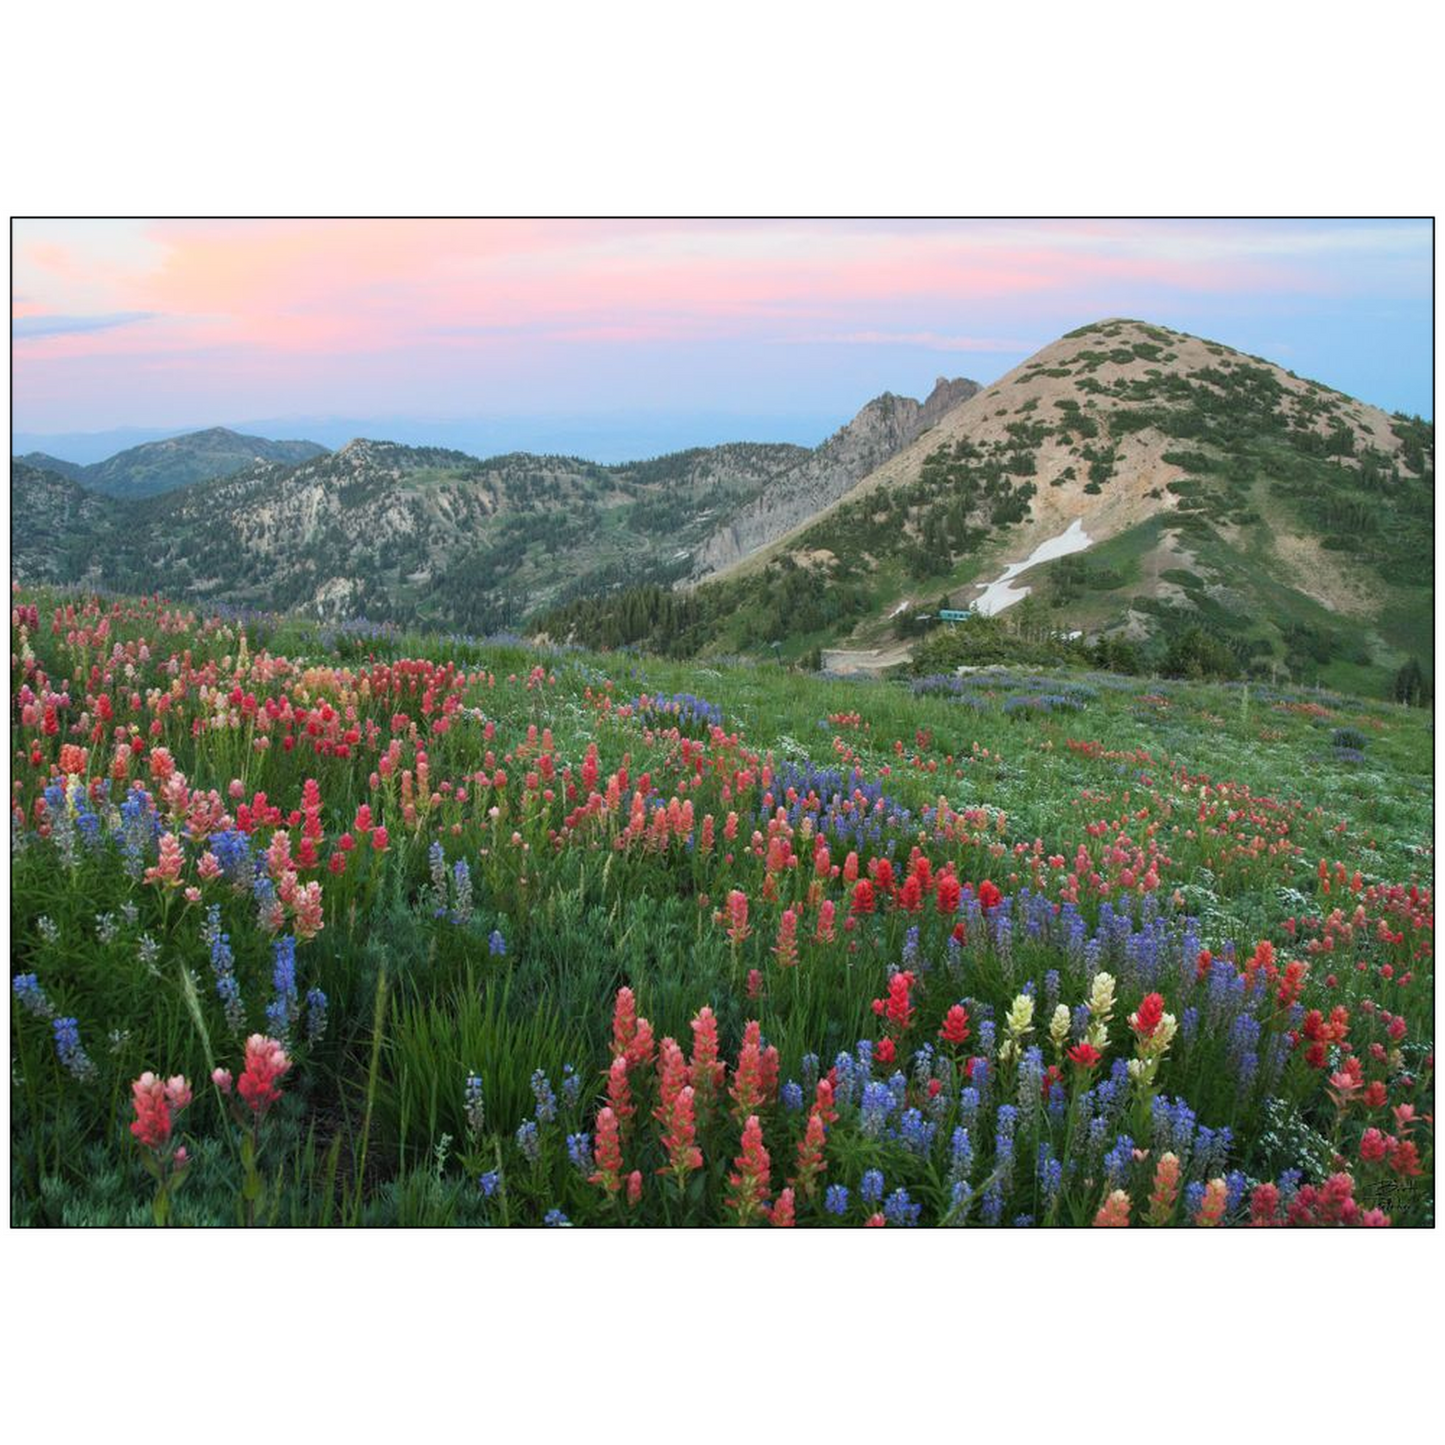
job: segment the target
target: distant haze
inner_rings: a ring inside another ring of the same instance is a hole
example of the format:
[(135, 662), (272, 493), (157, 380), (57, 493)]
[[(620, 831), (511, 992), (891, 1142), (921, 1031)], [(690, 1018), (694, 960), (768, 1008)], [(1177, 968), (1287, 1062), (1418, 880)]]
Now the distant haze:
[(281, 440), (310, 440), (335, 449), (358, 437), (451, 448), (483, 458), (510, 452), (566, 454), (604, 463), (638, 460), (690, 448), (738, 441), (785, 442), (814, 447), (847, 421), (869, 397), (852, 398), (837, 414), (813, 413), (788, 415), (708, 412), (660, 414), (486, 417), (439, 419), (419, 417), (324, 418), (310, 417), (204, 421), (194, 426), (162, 428), (119, 428), (107, 431), (46, 433), (15, 431), (11, 451), (19, 455), (35, 451), (80, 464), (91, 464), (139, 444), (221, 425), (241, 433)]

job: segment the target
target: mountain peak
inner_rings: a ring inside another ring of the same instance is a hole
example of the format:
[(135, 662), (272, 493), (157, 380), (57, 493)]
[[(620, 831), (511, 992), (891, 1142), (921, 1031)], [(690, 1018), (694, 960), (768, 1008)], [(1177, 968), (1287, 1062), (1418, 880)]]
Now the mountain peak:
[(823, 442), (811, 455), (770, 482), (753, 503), (717, 529), (697, 552), (693, 562), (694, 577), (703, 577), (738, 565), (846, 494), (860, 480), (912, 442), (954, 407), (980, 391), (978, 382), (940, 377), (925, 403), (887, 391), (869, 401), (852, 420)]
[(218, 426), (134, 446), (103, 461), (67, 473), (86, 487), (121, 499), (134, 499), (162, 494), (197, 482), (228, 477), (258, 462), (294, 464), (324, 454), (327, 449), (311, 441), (277, 440), (240, 434), (226, 427)]
[[(1297, 675), (1309, 670), (1298, 658), (1354, 650), (1356, 665), (1388, 670), (1425, 645), (1428, 613), (1420, 601), (1432, 584), (1433, 426), (1395, 416), (1227, 345), (1136, 319), (1116, 317), (1086, 324), (1051, 342), (985, 389), (969, 392), (828, 505), (809, 511), (745, 566), (750, 585), (779, 587), (792, 565), (822, 569), (829, 597), (854, 599), (853, 646), (898, 640), (891, 619), (948, 598), (947, 607), (1004, 609), (1034, 590), (1060, 611), (1059, 625), (1094, 635), (1119, 632), (1136, 643), (1192, 625), (1227, 634), (1243, 659), (1268, 656)], [(1028, 583), (1000, 589), (990, 579), (1022, 574)]]

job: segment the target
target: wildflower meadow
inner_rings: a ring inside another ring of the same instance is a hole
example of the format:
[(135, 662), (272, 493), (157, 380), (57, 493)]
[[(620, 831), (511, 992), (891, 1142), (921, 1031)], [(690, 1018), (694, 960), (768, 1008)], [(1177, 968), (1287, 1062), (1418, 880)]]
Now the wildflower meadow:
[(11, 610), (12, 1218), (30, 1225), (911, 1226), (1414, 1226), (1433, 1223), (1433, 882), (1431, 713), (1331, 694), (1081, 674), (982, 673), (901, 683), (826, 679), (770, 664), (682, 665), (634, 655), (353, 628), (15, 586)]

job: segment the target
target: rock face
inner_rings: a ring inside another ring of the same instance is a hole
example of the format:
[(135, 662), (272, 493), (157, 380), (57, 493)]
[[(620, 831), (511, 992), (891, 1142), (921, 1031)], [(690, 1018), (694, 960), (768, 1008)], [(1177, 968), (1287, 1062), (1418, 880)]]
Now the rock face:
[(844, 496), (858, 482), (924, 433), (951, 409), (979, 393), (980, 385), (972, 380), (939, 378), (925, 402), (886, 393), (867, 404), (856, 417), (793, 467), (775, 476), (753, 502), (713, 532), (694, 554), (693, 575), (696, 580), (733, 565), (770, 544)]

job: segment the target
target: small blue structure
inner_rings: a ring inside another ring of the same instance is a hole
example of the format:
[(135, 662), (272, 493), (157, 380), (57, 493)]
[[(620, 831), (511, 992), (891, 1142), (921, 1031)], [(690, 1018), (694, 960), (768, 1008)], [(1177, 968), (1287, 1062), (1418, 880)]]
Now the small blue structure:
[(971, 616), (970, 610), (940, 609), (938, 615), (941, 620), (948, 622), (956, 622), (966, 620)]

